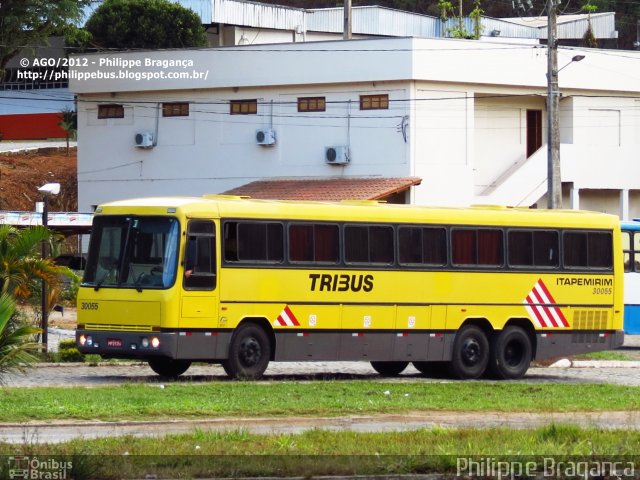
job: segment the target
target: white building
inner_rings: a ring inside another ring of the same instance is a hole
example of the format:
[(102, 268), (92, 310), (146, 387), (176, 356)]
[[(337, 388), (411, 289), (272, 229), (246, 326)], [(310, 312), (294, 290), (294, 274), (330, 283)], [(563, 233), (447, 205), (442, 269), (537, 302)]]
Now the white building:
[[(10, 61), (0, 82), (0, 136), (6, 139), (22, 140), (27, 139), (64, 138), (66, 134), (59, 126), (61, 110), (74, 108), (73, 98), (67, 87), (66, 64), (62, 38), (55, 37), (50, 39), (51, 46), (34, 49), (28, 48)], [(298, 43), (342, 39), (344, 8), (301, 9), (242, 0), (171, 0), (194, 11), (202, 20), (211, 46), (228, 46), (287, 42)], [(439, 18), (377, 6), (359, 6), (352, 9), (353, 38), (382, 37), (416, 37), (427, 38), (448, 37), (457, 25), (457, 18), (444, 23)], [(558, 38), (561, 44), (579, 44), (589, 23), (601, 46), (614, 47), (617, 43), (614, 11), (590, 15), (558, 15)], [(546, 17), (517, 17), (513, 19), (500, 19), (481, 17), (481, 39), (525, 42), (531, 44), (538, 44), (546, 38)], [(84, 9), (84, 23), (104, 1), (92, 0)], [(58, 60), (56, 68), (34, 66), (35, 59)], [(465, 31), (472, 32), (474, 27), (470, 17), (463, 18)]]
[[(88, 66), (76, 69), (69, 88), (78, 95), (78, 157), (79, 211), (84, 211), (101, 202), (140, 195), (220, 193), (263, 179), (324, 179), (401, 178), (412, 189), (408, 201), (421, 204), (461, 205), (480, 203), (546, 206), (546, 49), (540, 46), (443, 39), (396, 38), (166, 51), (95, 54), (78, 58)], [(601, 210), (627, 217), (640, 216), (640, 54), (628, 51), (559, 49), (562, 180), (566, 207)], [(570, 61), (577, 53), (586, 57), (580, 63)], [(92, 74), (94, 79), (78, 79), (81, 74)], [(176, 73), (190, 78), (169, 79)]]

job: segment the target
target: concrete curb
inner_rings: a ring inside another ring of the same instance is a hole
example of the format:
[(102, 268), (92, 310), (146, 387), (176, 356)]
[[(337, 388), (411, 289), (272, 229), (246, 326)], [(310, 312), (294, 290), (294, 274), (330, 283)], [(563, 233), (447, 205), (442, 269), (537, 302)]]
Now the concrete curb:
[(564, 358), (548, 366), (551, 368), (640, 368), (640, 361), (629, 361), (607, 360), (572, 360)]

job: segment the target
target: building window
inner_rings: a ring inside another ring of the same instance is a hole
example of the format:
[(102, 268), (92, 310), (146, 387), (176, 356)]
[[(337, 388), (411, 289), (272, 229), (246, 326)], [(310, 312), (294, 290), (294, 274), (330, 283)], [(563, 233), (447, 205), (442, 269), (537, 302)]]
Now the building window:
[(124, 118), (124, 106), (120, 104), (110, 104), (106, 105), (98, 105), (98, 119), (119, 118)]
[(250, 99), (248, 100), (232, 100), (230, 103), (230, 114), (235, 115), (242, 115), (257, 114), (257, 99)]
[(368, 110), (389, 109), (389, 100), (387, 94), (383, 94), (379, 95), (360, 95), (360, 110)]
[(322, 112), (326, 111), (326, 101), (325, 97), (299, 97), (298, 100), (298, 112)]
[(168, 117), (189, 116), (189, 103), (185, 102), (172, 102), (170, 103), (163, 103), (162, 107), (162, 111), (163, 117)]

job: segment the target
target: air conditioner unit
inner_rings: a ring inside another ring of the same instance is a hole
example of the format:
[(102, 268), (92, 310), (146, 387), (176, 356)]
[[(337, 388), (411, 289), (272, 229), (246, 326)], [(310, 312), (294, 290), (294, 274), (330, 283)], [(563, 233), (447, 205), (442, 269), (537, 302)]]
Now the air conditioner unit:
[(274, 145), (276, 142), (276, 135), (274, 129), (258, 129), (256, 132), (256, 143), (259, 145), (266, 145), (264, 146)]
[(139, 132), (141, 133), (136, 133), (135, 138), (135, 146), (141, 148), (153, 148), (154, 144), (153, 132)]
[(325, 147), (325, 160), (327, 164), (336, 165), (344, 165), (350, 163), (350, 155), (348, 146), (332, 146), (330, 147)]

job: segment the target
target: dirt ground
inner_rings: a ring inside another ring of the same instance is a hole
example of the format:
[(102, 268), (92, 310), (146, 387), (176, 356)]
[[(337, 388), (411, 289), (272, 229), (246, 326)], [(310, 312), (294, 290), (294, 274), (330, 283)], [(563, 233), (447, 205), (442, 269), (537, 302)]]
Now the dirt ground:
[(61, 193), (50, 200), (50, 211), (77, 211), (77, 148), (70, 148), (68, 157), (66, 148), (46, 148), (31, 152), (0, 154), (0, 210), (19, 211), (34, 211), (35, 203), (40, 200), (37, 188), (47, 183), (56, 182), (61, 184)]

